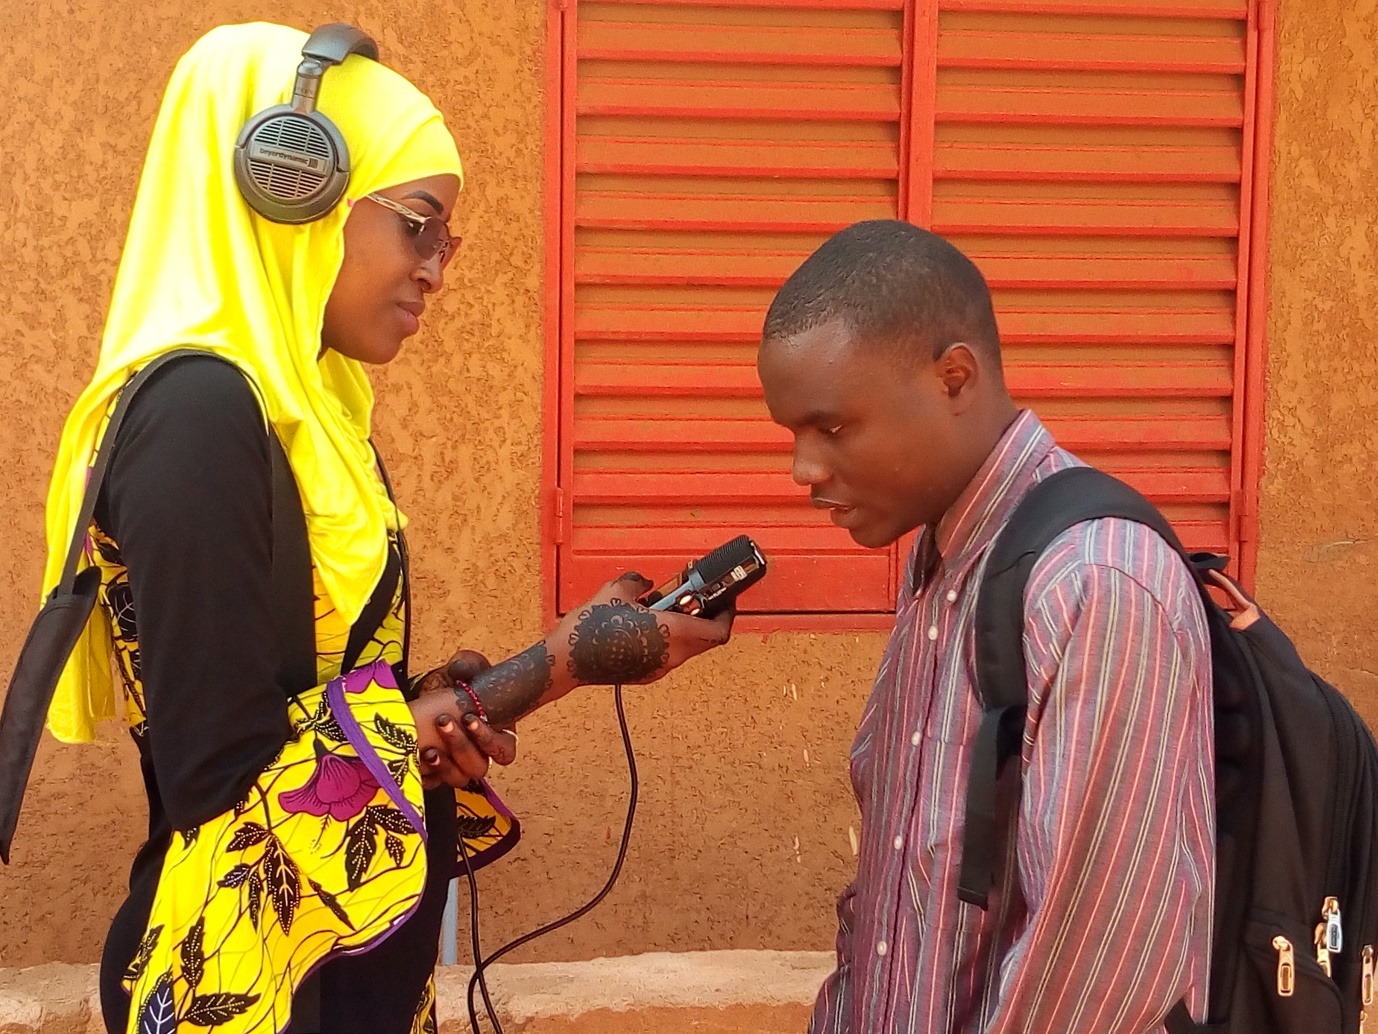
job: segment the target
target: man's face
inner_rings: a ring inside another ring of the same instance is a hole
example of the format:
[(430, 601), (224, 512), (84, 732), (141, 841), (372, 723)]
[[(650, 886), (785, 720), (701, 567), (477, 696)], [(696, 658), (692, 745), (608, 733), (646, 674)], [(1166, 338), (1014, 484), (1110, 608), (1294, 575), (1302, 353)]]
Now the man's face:
[(758, 355), (758, 371), (772, 418), (794, 435), (792, 474), (796, 482), (809, 488), (814, 506), (829, 510), (834, 523), (847, 529), (857, 544), (873, 548), (886, 546), (920, 525), (937, 522), (966, 485), (955, 440), (954, 404), (938, 362), (923, 358), (911, 366), (900, 363), (885, 349), (856, 344), (844, 322), (834, 321), (788, 339), (763, 342)]

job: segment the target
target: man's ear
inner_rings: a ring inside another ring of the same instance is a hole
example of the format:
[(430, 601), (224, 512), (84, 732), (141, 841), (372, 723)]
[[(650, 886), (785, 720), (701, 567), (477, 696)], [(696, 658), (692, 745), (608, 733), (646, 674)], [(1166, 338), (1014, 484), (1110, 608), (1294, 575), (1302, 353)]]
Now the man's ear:
[(962, 412), (970, 406), (975, 397), (975, 390), (981, 379), (982, 372), (979, 360), (971, 347), (965, 343), (959, 342), (948, 346), (936, 360), (936, 371), (954, 412)]

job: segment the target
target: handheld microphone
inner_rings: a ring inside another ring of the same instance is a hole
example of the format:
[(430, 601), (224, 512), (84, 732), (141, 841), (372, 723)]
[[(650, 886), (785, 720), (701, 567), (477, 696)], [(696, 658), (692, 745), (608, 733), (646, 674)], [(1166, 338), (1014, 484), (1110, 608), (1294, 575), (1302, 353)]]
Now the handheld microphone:
[(692, 562), (677, 576), (643, 597), (641, 602), (652, 610), (675, 610), (692, 616), (711, 618), (725, 611), (741, 593), (765, 576), (768, 562), (754, 542), (747, 535), (741, 535), (715, 549), (700, 559)]

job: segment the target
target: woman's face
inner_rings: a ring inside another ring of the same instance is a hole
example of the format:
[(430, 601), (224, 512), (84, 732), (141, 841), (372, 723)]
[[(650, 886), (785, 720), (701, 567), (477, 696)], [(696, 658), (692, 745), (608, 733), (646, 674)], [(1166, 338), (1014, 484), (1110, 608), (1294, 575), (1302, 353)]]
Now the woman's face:
[[(443, 279), (440, 254), (422, 260), (415, 245), (417, 227), (403, 215), (366, 197), (356, 200), (344, 227), (344, 261), (324, 311), (322, 346), (363, 363), (384, 364), (396, 357), (404, 340), (418, 332), (427, 297), (440, 289)], [(448, 221), (461, 185), (454, 175), (443, 175), (414, 180), (376, 192), (406, 207), (422, 218), (433, 216)]]

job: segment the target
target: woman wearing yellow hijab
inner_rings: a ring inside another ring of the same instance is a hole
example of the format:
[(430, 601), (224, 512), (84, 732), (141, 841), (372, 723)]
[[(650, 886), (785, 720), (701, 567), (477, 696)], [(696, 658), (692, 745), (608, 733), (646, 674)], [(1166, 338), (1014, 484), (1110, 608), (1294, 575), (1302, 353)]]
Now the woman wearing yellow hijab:
[[(133, 865), (130, 895), (115, 919), (102, 961), (101, 1000), (110, 1034), (216, 1029), (231, 1034), (435, 1031), (432, 974), (446, 883), (455, 870), (457, 845), (475, 865), (493, 860), (514, 843), (517, 825), (483, 783), (489, 756), (509, 762), (516, 741), (500, 728), (580, 684), (649, 681), (728, 637), (730, 621), (652, 614), (633, 602), (650, 584), (633, 575), (612, 583), (541, 642), (493, 668), (472, 654), (414, 681), (406, 669), (407, 592), (400, 515), (391, 501), (368, 441), (373, 398), (362, 364), (389, 362), (418, 324), (458, 244), (445, 225), (461, 187), (461, 162), (439, 112), (408, 81), (357, 54), (324, 73), (317, 104), (343, 137), (352, 163), (342, 202), (300, 225), (272, 221), (250, 207), (234, 176), (235, 139), (254, 113), (289, 100), (305, 34), (258, 23), (212, 30), (181, 59), (169, 83), (149, 146), (94, 375), (66, 422), (48, 498), (48, 588), (55, 582), (80, 509), (90, 465), (117, 397), (135, 372), (169, 351), (198, 350), (155, 371), (128, 407), (88, 532), (86, 560), (101, 571), (100, 605), (66, 667), (48, 717), (51, 730), (68, 743), (91, 740), (97, 721), (115, 715), (112, 654), (149, 794), (149, 837)], [(314, 591), (315, 688), (285, 687), (280, 672), (288, 650), (274, 589), (273, 438), (284, 451), (302, 504)]]

